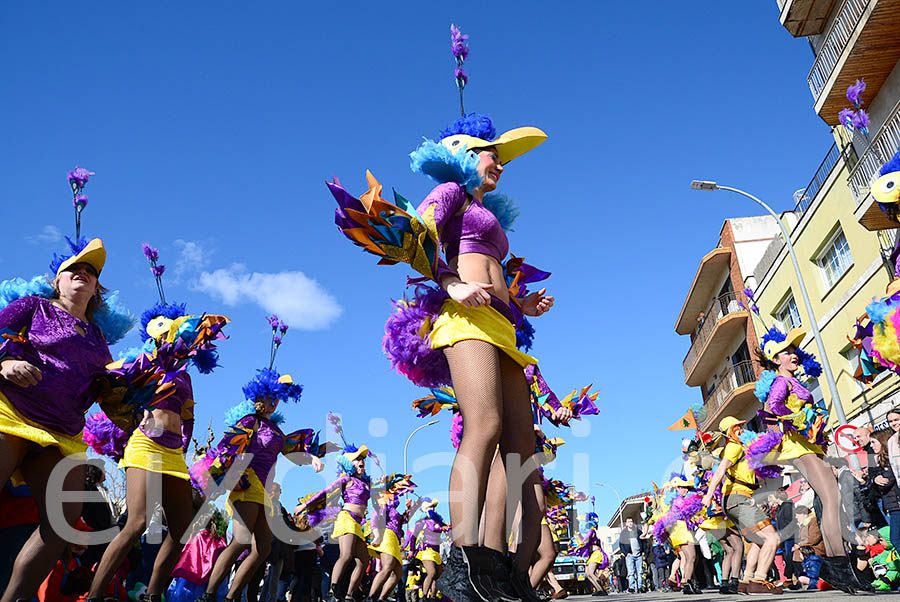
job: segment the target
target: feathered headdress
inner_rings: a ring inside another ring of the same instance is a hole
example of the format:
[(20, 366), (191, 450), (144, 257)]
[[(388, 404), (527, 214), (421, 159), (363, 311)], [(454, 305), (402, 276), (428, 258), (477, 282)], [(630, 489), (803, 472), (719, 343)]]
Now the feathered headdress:
[(274, 367), (277, 352), (289, 327), (275, 315), (266, 318), (272, 329), (272, 336), (270, 348), (270, 359), (268, 368), (259, 369), (254, 378), (242, 388), (246, 400), (253, 402), (259, 399), (266, 398), (298, 402), (301, 397), (303, 386), (295, 383), (289, 374), (281, 375)]
[[(352, 463), (357, 457), (370, 457), (384, 474), (384, 470), (376, 455), (368, 449), (367, 445), (357, 446), (348, 442), (345, 436), (340, 416), (333, 413), (329, 412), (327, 418), (332, 425), (335, 431), (340, 437), (344, 445), (340, 453), (337, 458), (337, 470), (338, 474), (354, 474), (355, 470)], [(369, 479), (368, 475), (364, 473), (362, 478)]]
[[(778, 350), (788, 347), (788, 343), (793, 344), (795, 340), (802, 337), (803, 333), (797, 329), (792, 330), (788, 335), (776, 327), (772, 326), (761, 338), (761, 346), (767, 358), (772, 359)], [(805, 351), (798, 346), (796, 351), (800, 364), (796, 377), (817, 378), (822, 374), (822, 367), (815, 355)], [(763, 403), (768, 397), (768, 393), (777, 375), (776, 373), (770, 370), (765, 370), (757, 381), (755, 388), (755, 394)], [(791, 339), (787, 339), (790, 333)]]

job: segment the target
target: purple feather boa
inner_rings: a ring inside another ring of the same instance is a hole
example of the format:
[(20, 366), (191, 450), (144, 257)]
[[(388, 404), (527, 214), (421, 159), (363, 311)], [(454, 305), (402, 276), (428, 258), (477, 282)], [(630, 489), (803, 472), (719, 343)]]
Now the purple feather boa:
[(415, 288), (413, 298), (393, 302), (394, 310), (386, 322), (383, 349), (390, 360), (393, 368), (419, 386), (434, 388), (451, 384), (450, 370), (443, 351), (432, 349), (428, 335), (429, 326), (440, 314), (442, 303), (449, 297), (443, 289), (420, 285)]
[(764, 479), (780, 477), (782, 473), (782, 467), (778, 466), (770, 465), (764, 463), (765, 459), (769, 454), (773, 450), (781, 443), (783, 436), (782, 430), (768, 430), (752, 441), (745, 449), (749, 465), (754, 471), (758, 478)]
[(463, 432), (463, 419), (461, 414), (454, 414), (451, 425), (451, 442), (454, 448), (458, 450), (461, 443)]
[(120, 460), (124, 454), (124, 450), (131, 435), (118, 427), (101, 411), (86, 418), (83, 434), (83, 440), (97, 455), (105, 455), (116, 461)]

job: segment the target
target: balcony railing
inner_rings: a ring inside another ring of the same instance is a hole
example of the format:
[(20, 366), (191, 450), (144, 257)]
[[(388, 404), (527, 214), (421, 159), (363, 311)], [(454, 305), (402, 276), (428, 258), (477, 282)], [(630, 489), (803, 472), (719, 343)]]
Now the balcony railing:
[(817, 102), (854, 31), (865, 11), (868, 5), (872, 4), (878, 0), (844, 0), (843, 4), (827, 32), (823, 36), (824, 41), (820, 47), (808, 77), (808, 82), (815, 102)]
[(713, 299), (710, 305), (704, 313), (704, 319), (692, 341), (692, 345), (683, 361), (684, 374), (689, 374), (691, 368), (698, 358), (701, 351), (711, 336), (719, 320), (730, 314), (746, 310), (746, 301), (741, 293), (729, 292)]
[(737, 388), (755, 381), (756, 377), (752, 361), (746, 360), (737, 363), (730, 367), (717, 384), (713, 392), (709, 394), (705, 402), (707, 410), (707, 416), (712, 417), (719, 407), (725, 403), (729, 397)]
[[(797, 202), (794, 210), (799, 218), (809, 207), (822, 187), (841, 156), (842, 152), (835, 142), (829, 150), (806, 189), (797, 197)], [(856, 165), (857, 161), (856, 154), (851, 144), (847, 144), (843, 149), (843, 155), (848, 165), (851, 169)]]
[(851, 192), (858, 207), (868, 194), (871, 181), (877, 174), (882, 165), (892, 158), (900, 144), (900, 101), (894, 107), (882, 126), (874, 135), (861, 155), (857, 164), (848, 177), (848, 182)]

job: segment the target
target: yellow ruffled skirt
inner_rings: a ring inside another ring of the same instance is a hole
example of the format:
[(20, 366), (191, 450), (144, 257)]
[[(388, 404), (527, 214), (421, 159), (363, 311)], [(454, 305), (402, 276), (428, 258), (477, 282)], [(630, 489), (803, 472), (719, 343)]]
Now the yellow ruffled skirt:
[(676, 521), (676, 522), (669, 536), (670, 542), (672, 546), (676, 551), (683, 545), (690, 543), (694, 543), (695, 539), (692, 533), (688, 529), (685, 521)]
[(400, 542), (396, 534), (389, 529), (386, 529), (382, 538), (380, 545), (376, 546), (369, 546), (370, 553), (378, 554), (387, 553), (402, 563), (402, 558)]
[(262, 483), (253, 469), (248, 468), (245, 473), (250, 484), (248, 488), (242, 491), (230, 491), (228, 498), (228, 503), (227, 507), (229, 514), (233, 514), (232, 504), (235, 502), (253, 502), (264, 506), (271, 514), (272, 506), (271, 500)]
[(587, 563), (589, 564), (593, 563), (599, 565), (603, 564), (603, 554), (601, 550), (597, 550), (592, 552), (588, 559)]
[(361, 525), (357, 522), (349, 512), (345, 510), (341, 510), (336, 517), (331, 537), (336, 540), (341, 536), (347, 534), (352, 534), (364, 541), (365, 539)]
[(76, 435), (66, 435), (46, 428), (22, 415), (12, 404), (4, 394), (0, 391), (0, 433), (33, 442), (43, 447), (57, 447), (63, 455), (70, 455), (86, 452), (87, 446), (83, 440), (81, 432)]
[(467, 307), (451, 299), (447, 299), (443, 302), (441, 313), (432, 326), (430, 335), (431, 347), (437, 349), (449, 346), (463, 340), (480, 340), (489, 343), (502, 350), (524, 368), (529, 365), (537, 364), (538, 359), (517, 350), (515, 328), (507, 319), (491, 306)]
[(119, 468), (138, 468), (152, 472), (166, 475), (189, 481), (190, 477), (181, 448), (173, 449), (165, 447), (154, 441), (138, 429), (131, 436), (125, 449), (124, 454), (119, 464)]
[(824, 455), (825, 452), (822, 446), (811, 442), (805, 437), (793, 431), (785, 432), (780, 444), (769, 456), (772, 464), (784, 463), (789, 461), (809, 454)]
[(735, 526), (732, 520), (722, 516), (714, 516), (712, 517), (707, 517), (699, 526), (700, 529), (707, 531), (723, 530)]
[(433, 562), (438, 565), (442, 565), (441, 557), (437, 550), (430, 548), (426, 548), (416, 553), (416, 558), (421, 561), (429, 561)]

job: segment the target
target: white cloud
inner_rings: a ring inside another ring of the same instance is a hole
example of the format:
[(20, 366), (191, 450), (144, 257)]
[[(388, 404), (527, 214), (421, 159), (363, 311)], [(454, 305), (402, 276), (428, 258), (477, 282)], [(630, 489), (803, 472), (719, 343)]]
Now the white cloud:
[(205, 251), (200, 243), (195, 241), (186, 241), (178, 239), (173, 242), (179, 252), (173, 271), (173, 282), (180, 282), (184, 275), (198, 272), (206, 267), (209, 263), (209, 254)]
[(276, 273), (249, 272), (244, 264), (234, 264), (228, 269), (218, 269), (212, 272), (203, 271), (197, 280), (196, 288), (222, 300), (225, 304), (233, 306), (248, 301), (256, 303), (268, 313), (276, 313), (292, 327), (309, 330), (315, 330), (327, 327), (341, 314), (342, 310), (335, 298), (322, 288), (317, 282), (298, 271), (288, 271)]
[(59, 242), (62, 238), (62, 233), (55, 225), (45, 225), (39, 234), (26, 236), (25, 239), (32, 244), (55, 243)]

